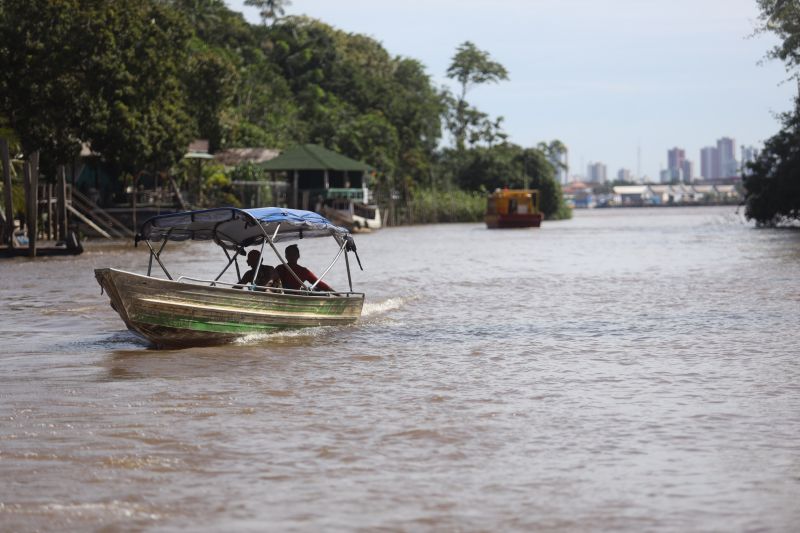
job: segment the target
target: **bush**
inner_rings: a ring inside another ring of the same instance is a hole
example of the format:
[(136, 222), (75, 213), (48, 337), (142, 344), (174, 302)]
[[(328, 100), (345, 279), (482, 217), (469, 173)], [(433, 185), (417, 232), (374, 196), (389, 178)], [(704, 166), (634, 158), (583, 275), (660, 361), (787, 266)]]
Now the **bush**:
[(413, 191), (407, 205), (406, 222), (412, 224), (459, 222), (482, 222), (486, 206), (486, 194), (481, 192), (462, 191), (457, 189), (445, 190), (437, 190), (429, 188), (420, 188)]

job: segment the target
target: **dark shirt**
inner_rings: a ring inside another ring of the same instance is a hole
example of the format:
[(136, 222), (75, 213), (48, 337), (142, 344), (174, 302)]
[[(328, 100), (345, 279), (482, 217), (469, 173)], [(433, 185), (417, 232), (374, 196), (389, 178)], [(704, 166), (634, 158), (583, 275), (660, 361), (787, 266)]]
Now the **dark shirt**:
[[(270, 279), (274, 268), (271, 266), (262, 264), (259, 270), (255, 285), (260, 286), (266, 286)], [(235, 288), (242, 288), (243, 285), (250, 285), (253, 281), (253, 277), (255, 273), (255, 269), (249, 269), (242, 277)]]

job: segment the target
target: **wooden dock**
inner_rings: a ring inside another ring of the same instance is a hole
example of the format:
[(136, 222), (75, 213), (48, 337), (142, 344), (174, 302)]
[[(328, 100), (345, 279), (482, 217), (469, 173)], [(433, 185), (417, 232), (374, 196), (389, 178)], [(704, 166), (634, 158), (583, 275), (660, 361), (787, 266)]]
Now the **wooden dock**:
[[(32, 153), (22, 162), (15, 160), (13, 168), (9, 152), (9, 143), (0, 137), (0, 162), (2, 166), (3, 197), (0, 206), (0, 257), (75, 255), (83, 251), (78, 235), (78, 226), (105, 239), (128, 239), (133, 237), (133, 232), (129, 227), (68, 184), (66, 178), (66, 170), (63, 165), (57, 168), (54, 182), (39, 184), (39, 152)], [(18, 188), (21, 182), (24, 192), (24, 210), (14, 210), (12, 173), (16, 169)]]

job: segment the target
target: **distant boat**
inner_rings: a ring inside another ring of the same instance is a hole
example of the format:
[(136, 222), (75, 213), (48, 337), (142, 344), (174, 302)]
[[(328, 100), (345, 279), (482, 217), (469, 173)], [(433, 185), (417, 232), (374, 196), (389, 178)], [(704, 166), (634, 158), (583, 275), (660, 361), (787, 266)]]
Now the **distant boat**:
[[(159, 347), (216, 344), (233, 341), (245, 335), (308, 327), (349, 324), (359, 320), (365, 295), (353, 291), (348, 253), (356, 253), (355, 244), (347, 229), (332, 224), (323, 216), (307, 211), (269, 207), (254, 209), (221, 208), (156, 216), (145, 222), (135, 242), (144, 242), (151, 252), (147, 276), (110, 268), (95, 269), (98, 282), (110, 298), (111, 304), (128, 328)], [(312, 237), (332, 237), (337, 243), (337, 252), (331, 264), (321, 275), (321, 280), (344, 254), (350, 291), (318, 291), (315, 284), (309, 287), (297, 278), (303, 288), (299, 290), (250, 285), (241, 290), (219, 280), (231, 265), (235, 265), (238, 279), (238, 258), (246, 247), (261, 246), (262, 257), (266, 246), (271, 247), (282, 264), (286, 263), (274, 243)], [(213, 279), (201, 279), (185, 276), (174, 278), (163, 263), (163, 252), (167, 241), (211, 241), (227, 258), (221, 272)], [(167, 279), (153, 277), (151, 271), (155, 260)], [(157, 251), (150, 242), (161, 243)]]
[(485, 216), (486, 226), (491, 229), (536, 227), (540, 227), (543, 217), (539, 209), (539, 191), (534, 189), (497, 189), (487, 198), (487, 208)]

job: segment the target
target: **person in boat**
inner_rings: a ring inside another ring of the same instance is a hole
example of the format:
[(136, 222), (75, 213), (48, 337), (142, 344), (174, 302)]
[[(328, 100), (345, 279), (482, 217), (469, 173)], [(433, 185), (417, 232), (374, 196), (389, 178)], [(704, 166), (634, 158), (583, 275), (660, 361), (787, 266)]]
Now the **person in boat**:
[[(290, 273), (289, 268), (296, 274), (299, 279), (312, 285), (319, 280), (317, 276), (308, 269), (298, 264), (300, 256), (299, 247), (295, 244), (286, 247), (285, 252), (286, 264), (277, 265), (272, 274), (271, 283), (274, 285), (281, 281), (283, 288), (299, 290), (304, 286)], [(320, 280), (316, 285), (315, 289), (323, 291), (334, 291), (331, 287), (323, 281)]]
[[(272, 277), (274, 269), (272, 266), (263, 264), (258, 269), (258, 266), (261, 261), (261, 255), (259, 251), (255, 250), (251, 250), (247, 256), (247, 264), (252, 268), (243, 275), (234, 288), (241, 289), (248, 285), (253, 284), (261, 287), (266, 286)], [(257, 267), (259, 272), (254, 282)], [(261, 291), (266, 289), (257, 289)]]

